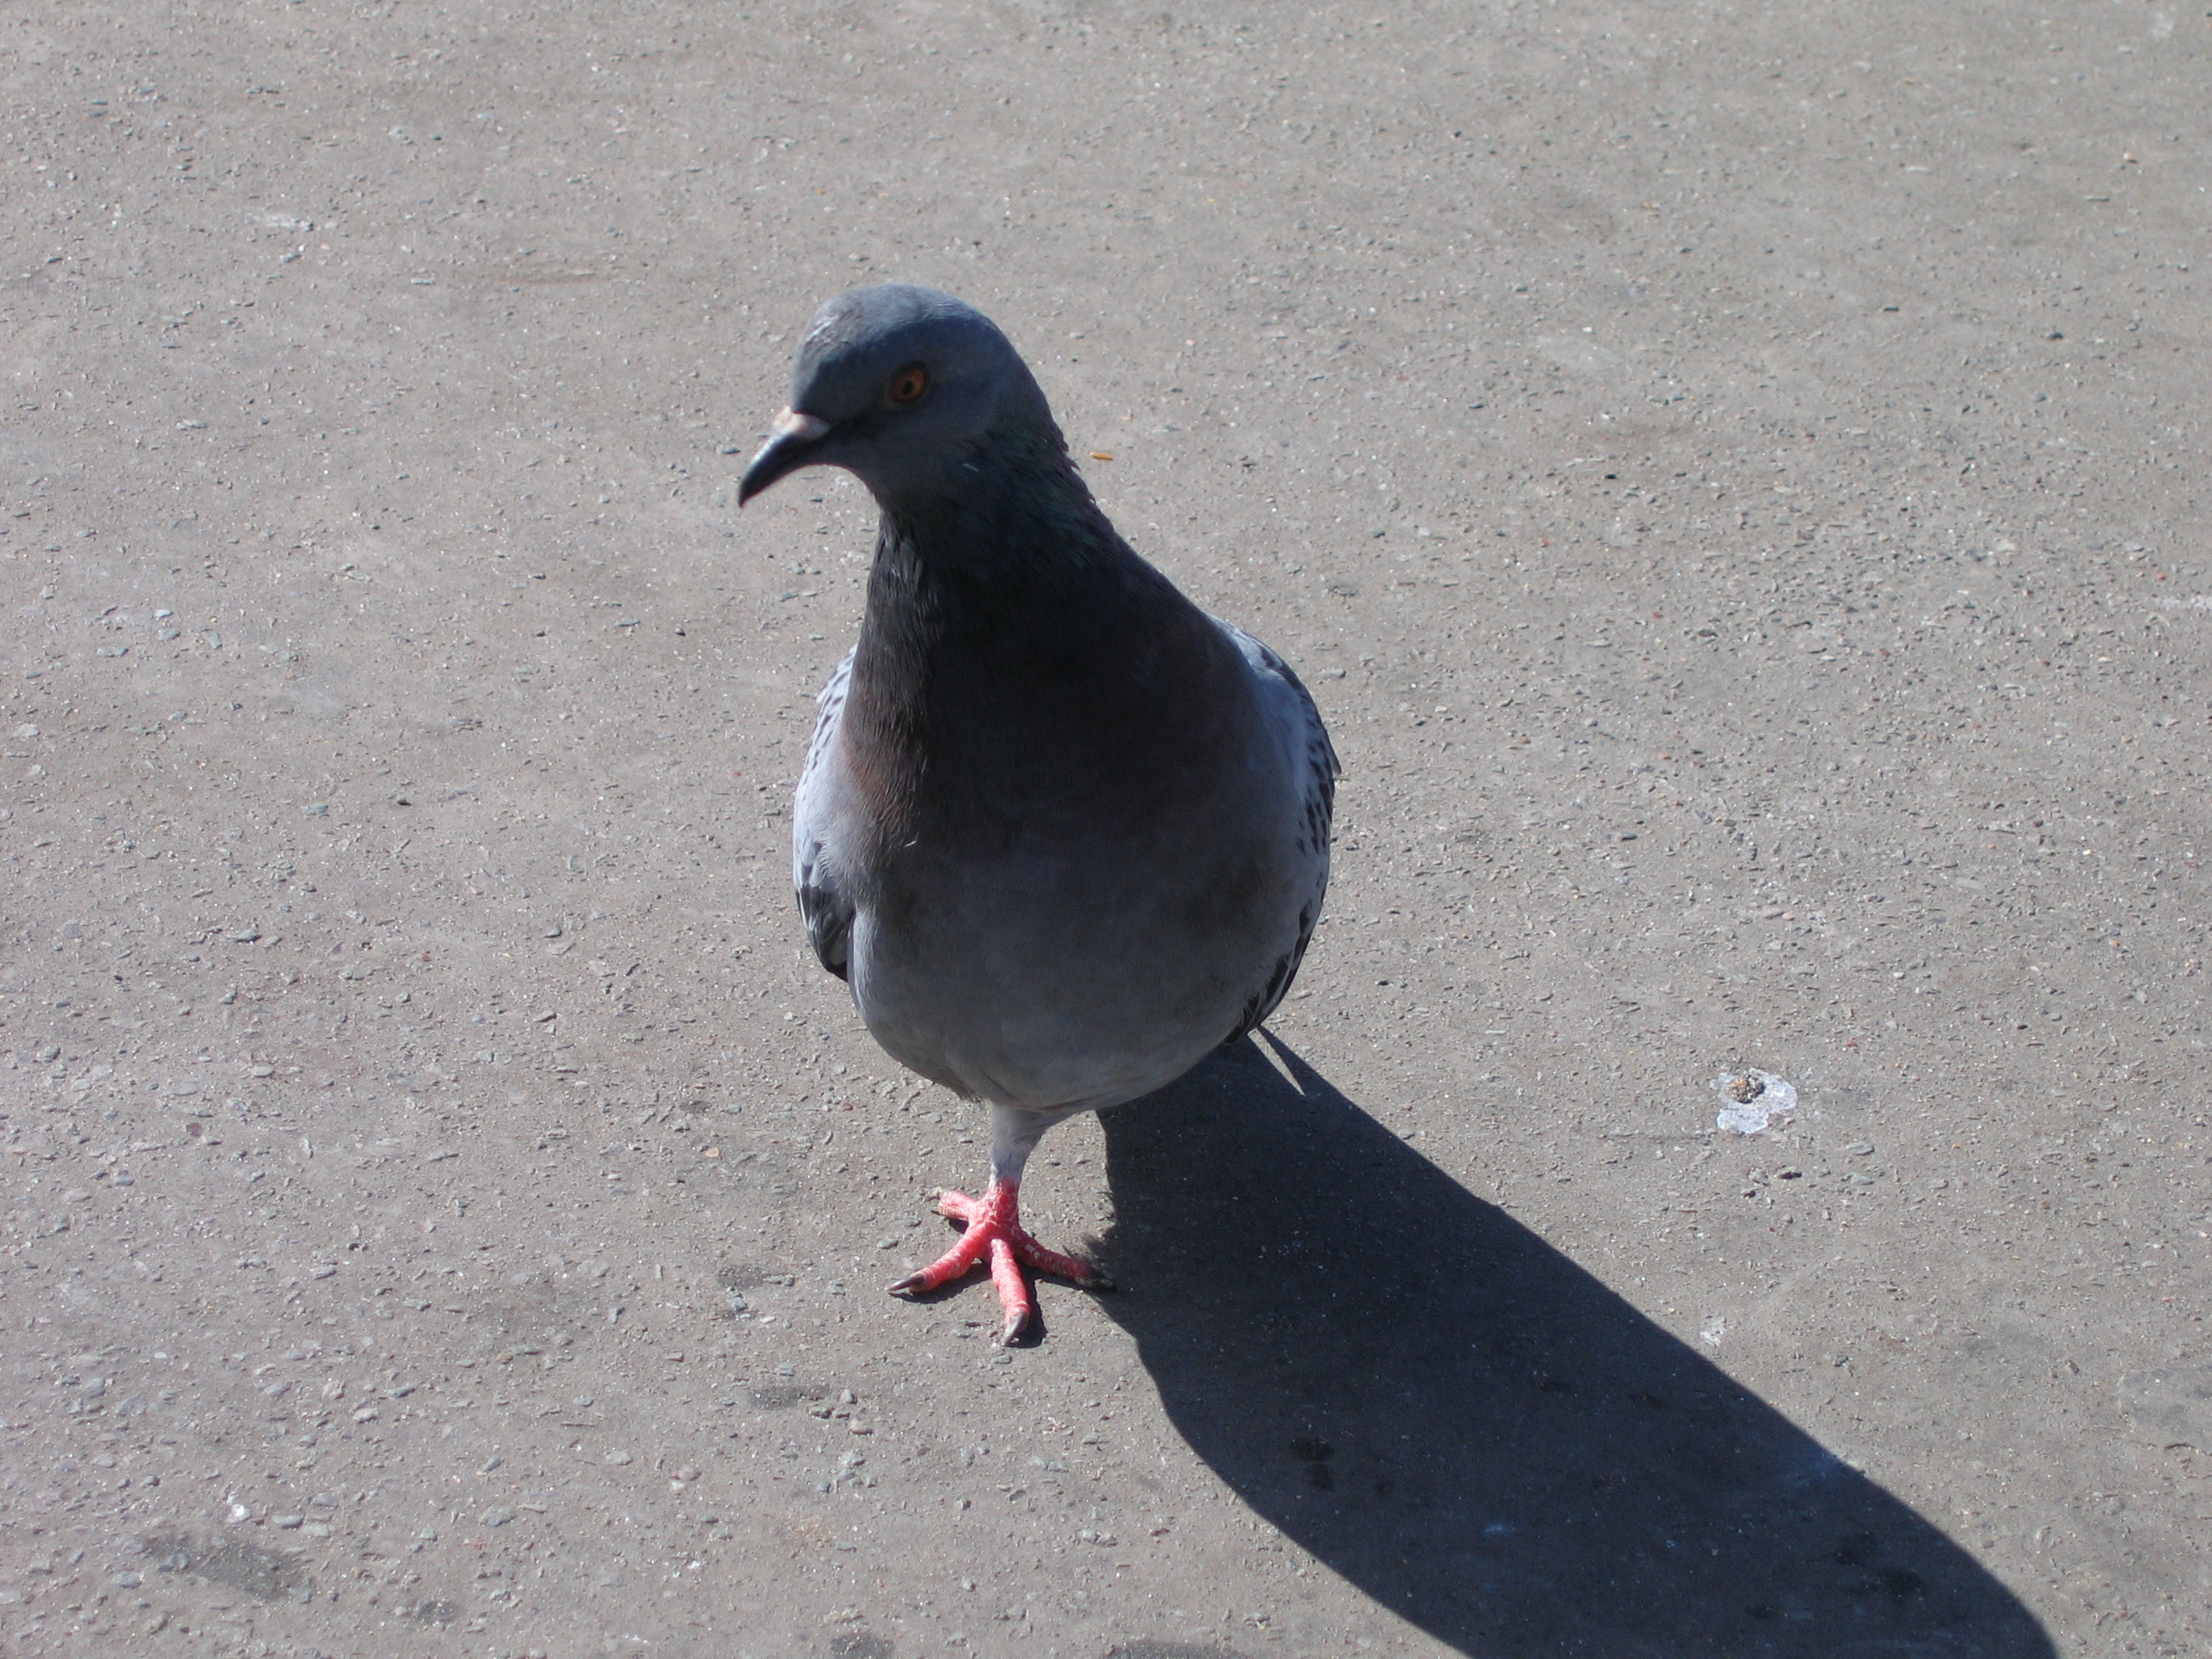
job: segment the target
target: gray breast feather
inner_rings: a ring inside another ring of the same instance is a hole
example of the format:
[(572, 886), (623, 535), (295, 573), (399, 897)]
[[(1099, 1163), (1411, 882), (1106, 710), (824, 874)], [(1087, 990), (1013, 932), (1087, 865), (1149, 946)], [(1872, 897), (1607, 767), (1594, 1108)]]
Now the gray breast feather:
[(817, 720), (795, 794), (793, 817), (793, 882), (802, 917), (813, 950), (823, 967), (842, 979), (849, 977), (849, 945), (855, 909), (852, 899), (839, 884), (836, 863), (827, 846), (837, 781), (833, 777), (837, 735), (855, 653), (849, 651), (819, 695)]
[[(1267, 647), (1232, 625), (1215, 620), (1249, 666), (1261, 717), (1262, 742), (1273, 747), (1275, 775), (1288, 783), (1290, 798), (1270, 854), (1290, 902), (1263, 933), (1284, 942), (1249, 965), (1252, 978), (1234, 1007), (1234, 1024), (1220, 1038), (1232, 1042), (1262, 1024), (1291, 988), (1321, 912), (1329, 872), (1330, 833), (1338, 762), (1313, 700), (1291, 669)], [(856, 818), (838, 737), (854, 658), (848, 654), (819, 696), (820, 714), (796, 793), (793, 828), (793, 883), (815, 955), (828, 970), (849, 981), (853, 977), (852, 943), (857, 910), (847, 861), (858, 849), (847, 845)]]

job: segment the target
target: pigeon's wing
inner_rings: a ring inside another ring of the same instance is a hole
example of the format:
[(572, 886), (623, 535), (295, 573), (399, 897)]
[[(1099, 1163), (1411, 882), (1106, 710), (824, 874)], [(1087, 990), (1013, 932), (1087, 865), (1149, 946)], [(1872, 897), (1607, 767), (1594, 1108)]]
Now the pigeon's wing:
[(1301, 790), (1300, 822), (1292, 845), (1300, 901), (1294, 943), (1272, 966), (1264, 982), (1245, 1008), (1228, 1042), (1235, 1042), (1261, 1024), (1288, 993), (1320, 915), (1328, 884), (1334, 789), (1340, 769), (1321, 716), (1309, 692), (1285, 660), (1263, 643), (1228, 623), (1218, 623), (1252, 667), (1270, 730)]
[(851, 898), (839, 888), (834, 866), (823, 855), (836, 799), (836, 742), (854, 656), (849, 652), (819, 694), (817, 720), (795, 794), (793, 817), (793, 881), (801, 915), (815, 953), (823, 967), (841, 978), (848, 977), (849, 942), (854, 912)]

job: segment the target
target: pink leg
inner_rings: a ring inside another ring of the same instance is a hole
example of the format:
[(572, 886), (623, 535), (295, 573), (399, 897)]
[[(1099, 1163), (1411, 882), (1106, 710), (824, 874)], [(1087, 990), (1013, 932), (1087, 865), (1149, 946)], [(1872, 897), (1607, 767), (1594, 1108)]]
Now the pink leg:
[(1006, 1316), (998, 1341), (1009, 1344), (1019, 1336), (1034, 1315), (1034, 1301), (1022, 1272), (1024, 1267), (1065, 1279), (1085, 1288), (1104, 1288), (1108, 1282), (1096, 1267), (1077, 1257), (1048, 1249), (1021, 1228), (1018, 1218), (1018, 1183), (994, 1180), (981, 1200), (950, 1191), (939, 1195), (940, 1212), (966, 1224), (962, 1238), (936, 1261), (890, 1286), (894, 1293), (929, 1291), (954, 1280), (981, 1262), (987, 1262)]

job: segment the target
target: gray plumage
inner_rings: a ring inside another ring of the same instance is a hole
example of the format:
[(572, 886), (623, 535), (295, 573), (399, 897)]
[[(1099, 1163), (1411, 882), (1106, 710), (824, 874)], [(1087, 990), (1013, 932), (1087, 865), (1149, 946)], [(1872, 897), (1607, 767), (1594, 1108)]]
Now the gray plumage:
[(994, 325), (957, 299), (894, 284), (853, 291), (825, 306), (804, 337), (790, 404), (740, 487), (746, 499), (799, 465), (844, 465), (872, 489), (882, 515), (859, 641), (825, 688), (794, 811), (794, 879), (808, 934), (823, 966), (848, 980), (862, 1020), (887, 1052), (911, 1070), (994, 1109), (994, 1177), (1011, 1190), (1039, 1135), (1071, 1112), (1113, 1106), (1155, 1090), (1262, 1022), (1286, 993), (1320, 913), (1328, 877), (1335, 759), (1313, 701), (1284, 661), (1249, 635), (1202, 612), (1123, 542), (1091, 498), (1031, 374)]

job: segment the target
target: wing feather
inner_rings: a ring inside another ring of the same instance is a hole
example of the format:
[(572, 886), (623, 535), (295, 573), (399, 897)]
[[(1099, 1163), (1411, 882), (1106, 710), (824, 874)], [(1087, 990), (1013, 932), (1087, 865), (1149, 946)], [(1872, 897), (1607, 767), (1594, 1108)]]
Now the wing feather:
[(819, 694), (817, 720), (795, 794), (793, 815), (793, 883), (802, 918), (816, 956), (824, 968), (842, 979), (849, 977), (849, 949), (854, 908), (851, 897), (841, 889), (833, 861), (825, 856), (825, 840), (836, 780), (837, 738), (854, 656), (849, 651)]
[(1267, 978), (1247, 1005), (1227, 1042), (1236, 1042), (1264, 1023), (1289, 992), (1319, 919), (1328, 886), (1334, 787), (1341, 769), (1316, 703), (1293, 670), (1272, 648), (1227, 623), (1220, 625), (1242, 650), (1261, 684), (1263, 703), (1303, 789), (1301, 832), (1295, 849), (1304, 862), (1304, 882), (1294, 943), (1271, 967)]

